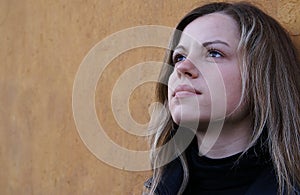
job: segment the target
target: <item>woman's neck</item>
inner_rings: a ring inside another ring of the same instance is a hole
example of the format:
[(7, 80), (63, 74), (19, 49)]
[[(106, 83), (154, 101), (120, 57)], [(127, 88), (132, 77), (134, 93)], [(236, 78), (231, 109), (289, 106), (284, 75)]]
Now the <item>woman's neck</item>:
[(247, 147), (250, 141), (250, 138), (252, 134), (253, 129), (251, 127), (250, 117), (246, 117), (238, 122), (223, 122), (225, 123), (218, 122), (210, 124), (206, 131), (200, 131), (202, 130), (197, 131), (196, 135), (198, 144), (199, 153), (206, 156), (210, 158), (224, 158), (235, 154), (244, 151)]

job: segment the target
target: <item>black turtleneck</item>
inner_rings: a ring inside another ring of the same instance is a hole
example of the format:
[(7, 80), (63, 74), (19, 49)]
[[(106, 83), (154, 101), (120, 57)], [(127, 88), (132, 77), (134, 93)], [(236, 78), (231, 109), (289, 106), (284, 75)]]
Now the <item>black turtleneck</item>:
[(199, 156), (197, 143), (193, 142), (186, 152), (189, 170), (189, 182), (184, 194), (199, 194), (204, 195), (208, 194), (219, 195), (229, 195), (247, 194), (256, 181), (267, 170), (268, 174), (272, 171), (270, 158), (267, 152), (261, 149), (261, 147), (257, 146), (250, 148), (241, 158), (241, 153), (221, 159), (213, 159), (203, 156)]
[[(220, 159), (213, 159), (203, 156), (199, 156), (197, 141), (195, 138), (185, 152), (187, 160), (189, 172), (189, 179), (187, 187), (185, 188), (184, 195), (267, 195), (277, 195), (278, 191), (277, 190), (278, 186), (276, 178), (267, 148), (263, 143), (263, 139), (260, 139), (256, 145), (249, 149), (246, 153), (241, 156), (241, 153)], [(177, 195), (183, 180), (183, 170), (179, 158), (176, 158), (165, 167), (160, 181), (156, 189), (156, 194), (163, 195)], [(148, 189), (152, 184), (152, 177), (144, 184)]]

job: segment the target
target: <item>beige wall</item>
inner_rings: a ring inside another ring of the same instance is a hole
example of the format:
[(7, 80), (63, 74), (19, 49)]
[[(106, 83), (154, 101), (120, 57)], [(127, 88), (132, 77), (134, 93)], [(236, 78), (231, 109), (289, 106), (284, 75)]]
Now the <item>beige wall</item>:
[[(180, 18), (189, 10), (204, 1), (190, 0), (179, 1), (171, 0), (71, 0), (54, 1), (22, 0), (0, 0), (0, 128), (0, 194), (139, 194), (145, 179), (149, 176), (151, 172), (134, 172), (122, 170), (110, 166), (96, 158), (87, 148), (78, 134), (73, 117), (72, 108), (72, 92), (74, 79), (80, 64), (87, 53), (96, 43), (113, 33), (129, 27), (140, 25), (158, 24), (173, 27)], [(110, 107), (111, 91), (116, 80), (124, 71), (138, 63), (151, 60), (158, 61), (162, 59), (163, 53), (161, 49), (149, 48), (131, 50), (114, 59), (98, 82), (96, 96), (96, 102), (98, 117), (107, 133), (118, 145), (135, 150), (147, 149), (147, 142), (142, 138), (130, 135), (120, 128), (114, 118)], [(298, 49), (300, 47), (300, 0), (259, 0), (254, 2), (280, 21), (289, 30)], [(153, 84), (148, 83), (136, 88), (130, 99), (130, 106), (133, 118), (140, 123), (145, 123), (149, 120), (148, 107), (153, 98)]]

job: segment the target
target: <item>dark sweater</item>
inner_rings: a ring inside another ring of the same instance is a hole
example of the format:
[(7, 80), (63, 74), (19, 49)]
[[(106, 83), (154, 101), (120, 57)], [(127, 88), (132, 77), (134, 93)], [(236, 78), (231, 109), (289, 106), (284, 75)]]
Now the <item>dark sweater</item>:
[[(214, 195), (258, 195), (262, 194), (267, 195), (276, 195), (278, 187), (275, 174), (273, 170), (268, 152), (264, 151), (260, 145), (253, 147), (239, 159), (240, 153), (223, 159), (211, 159), (204, 156), (199, 156), (198, 151), (197, 142), (194, 141), (185, 152), (187, 158), (189, 170), (189, 181), (184, 193), (184, 195), (194, 194), (207, 195), (207, 194)], [(182, 182), (183, 176), (183, 170), (179, 159), (176, 159), (168, 164), (164, 171), (162, 179), (157, 188), (156, 193), (160, 195), (176, 195), (178, 192)], [(151, 186), (151, 179), (146, 182), (146, 186)]]
[(273, 172), (270, 157), (266, 151), (257, 146), (250, 149), (241, 158), (241, 153), (221, 159), (213, 159), (203, 156), (199, 156), (198, 147), (194, 142), (186, 152), (190, 175), (188, 185), (184, 194), (222, 195), (249, 194), (261, 194), (263, 189), (251, 189), (256, 182), (261, 180), (261, 176), (267, 175), (271, 177), (271, 183), (268, 181), (268, 186), (260, 186), (266, 188), (272, 186), (272, 191), (268, 190), (268, 194), (276, 194), (277, 190), (276, 179)]

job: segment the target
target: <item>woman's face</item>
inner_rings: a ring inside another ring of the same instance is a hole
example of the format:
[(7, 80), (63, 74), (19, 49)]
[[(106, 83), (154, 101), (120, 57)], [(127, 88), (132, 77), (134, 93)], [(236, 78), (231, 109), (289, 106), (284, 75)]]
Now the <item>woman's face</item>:
[(229, 121), (239, 120), (247, 115), (247, 110), (244, 104), (239, 105), (241, 97), (242, 91), (240, 64), (237, 51), (240, 35), (237, 25), (233, 19), (225, 14), (218, 13), (214, 13), (197, 18), (184, 28), (184, 30), (178, 45), (175, 49), (173, 54), (174, 70), (169, 79), (168, 86), (168, 94), (169, 108), (173, 119), (177, 124), (187, 122), (207, 123), (213, 120), (225, 119)]

